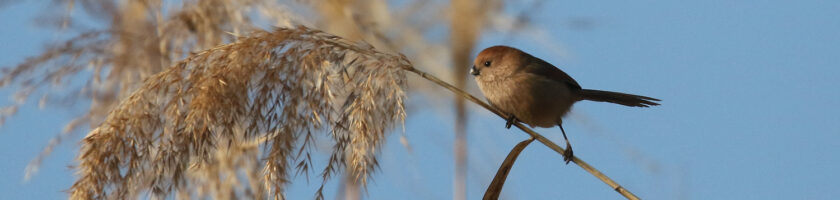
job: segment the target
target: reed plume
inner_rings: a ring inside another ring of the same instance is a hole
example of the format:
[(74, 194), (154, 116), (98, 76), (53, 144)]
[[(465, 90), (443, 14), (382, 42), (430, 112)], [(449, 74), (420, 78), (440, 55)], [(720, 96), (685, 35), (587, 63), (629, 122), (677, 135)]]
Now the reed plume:
[[(246, 171), (253, 179), (244, 179), (248, 184), (228, 192), (239, 196), (262, 197), (261, 191), (263, 187), (277, 198), (282, 198), (283, 186), (289, 179), (289, 171), (293, 168), (306, 172), (311, 166), (308, 147), (317, 133), (328, 134), (334, 142), (329, 160), (321, 175), (325, 181), (341, 168), (356, 169), (357, 178), (363, 183), (377, 165), (376, 152), (388, 130), (404, 120), (405, 76), (401, 69), (412, 65), (403, 56), (378, 52), (366, 44), (350, 42), (337, 37), (303, 27), (293, 29), (279, 28), (271, 32), (260, 31), (229, 45), (224, 45), (197, 53), (146, 80), (142, 86), (113, 110), (102, 124), (95, 128), (85, 137), (79, 157), (78, 179), (71, 189), (73, 199), (101, 198), (118, 199), (134, 197), (147, 191), (161, 197), (176, 192), (187, 198), (204, 195), (193, 191), (180, 191), (188, 186), (221, 185), (232, 179), (239, 179), (237, 171)], [(209, 170), (221, 166), (219, 162), (237, 162), (243, 160), (242, 166)], [(239, 153), (217, 153), (222, 149)], [(224, 159), (236, 155), (243, 158)], [(254, 175), (261, 168), (260, 176)]]

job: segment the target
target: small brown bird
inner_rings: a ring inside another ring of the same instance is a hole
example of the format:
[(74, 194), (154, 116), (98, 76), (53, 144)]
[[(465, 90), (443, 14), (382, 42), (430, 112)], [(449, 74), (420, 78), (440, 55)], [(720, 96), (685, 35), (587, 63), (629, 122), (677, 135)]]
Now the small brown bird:
[(570, 76), (556, 67), (543, 60), (515, 48), (504, 46), (494, 46), (481, 51), (475, 60), (470, 72), (474, 76), (481, 90), (491, 105), (506, 113), (510, 116), (506, 124), (507, 129), (518, 120), (533, 127), (552, 127), (556, 125), (560, 127), (567, 145), (564, 155), (564, 160), (568, 163), (573, 160), (573, 151), (562, 125), (562, 118), (570, 109), (574, 103), (583, 100), (614, 103), (632, 107), (645, 107), (658, 105), (659, 99), (636, 95), (598, 90), (584, 89)]

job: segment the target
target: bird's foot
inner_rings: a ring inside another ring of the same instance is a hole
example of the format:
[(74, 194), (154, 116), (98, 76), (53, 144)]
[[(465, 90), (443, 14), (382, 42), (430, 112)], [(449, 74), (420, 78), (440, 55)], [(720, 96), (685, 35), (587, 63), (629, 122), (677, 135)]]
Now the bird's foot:
[(569, 162), (573, 161), (574, 155), (573, 156), (573, 151), (571, 146), (568, 142), (566, 148), (563, 153), (564, 158), (564, 162), (565, 160), (566, 164), (569, 164)]
[(514, 115), (510, 115), (506, 121), (505, 129), (506, 127), (506, 129), (510, 129), (511, 126), (519, 121)]

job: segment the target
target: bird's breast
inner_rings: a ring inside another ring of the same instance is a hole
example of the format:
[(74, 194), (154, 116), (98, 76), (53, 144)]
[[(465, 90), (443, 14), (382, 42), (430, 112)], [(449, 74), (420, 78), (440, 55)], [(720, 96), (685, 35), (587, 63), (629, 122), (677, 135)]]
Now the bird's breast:
[(520, 74), (518, 75), (501, 78), (477, 77), (477, 82), (482, 92), (490, 103), (505, 113), (512, 114), (521, 121), (531, 126), (548, 127), (554, 126), (561, 122), (561, 118), (569, 111), (574, 101), (571, 97), (570, 89), (565, 85), (541, 76), (529, 74)]

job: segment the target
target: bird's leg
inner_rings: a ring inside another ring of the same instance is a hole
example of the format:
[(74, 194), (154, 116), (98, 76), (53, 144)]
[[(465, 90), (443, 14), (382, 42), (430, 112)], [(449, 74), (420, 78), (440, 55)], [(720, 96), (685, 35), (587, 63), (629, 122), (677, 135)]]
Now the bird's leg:
[(566, 163), (567, 164), (572, 161), (574, 157), (572, 148), (568, 139), (562, 126), (562, 123), (558, 123), (558, 125), (560, 128), (566, 142), (566, 148), (563, 153), (564, 159), (564, 160)]
[(506, 129), (510, 129), (511, 126), (519, 121), (515, 116), (511, 114), (506, 120), (506, 123), (505, 127)]

